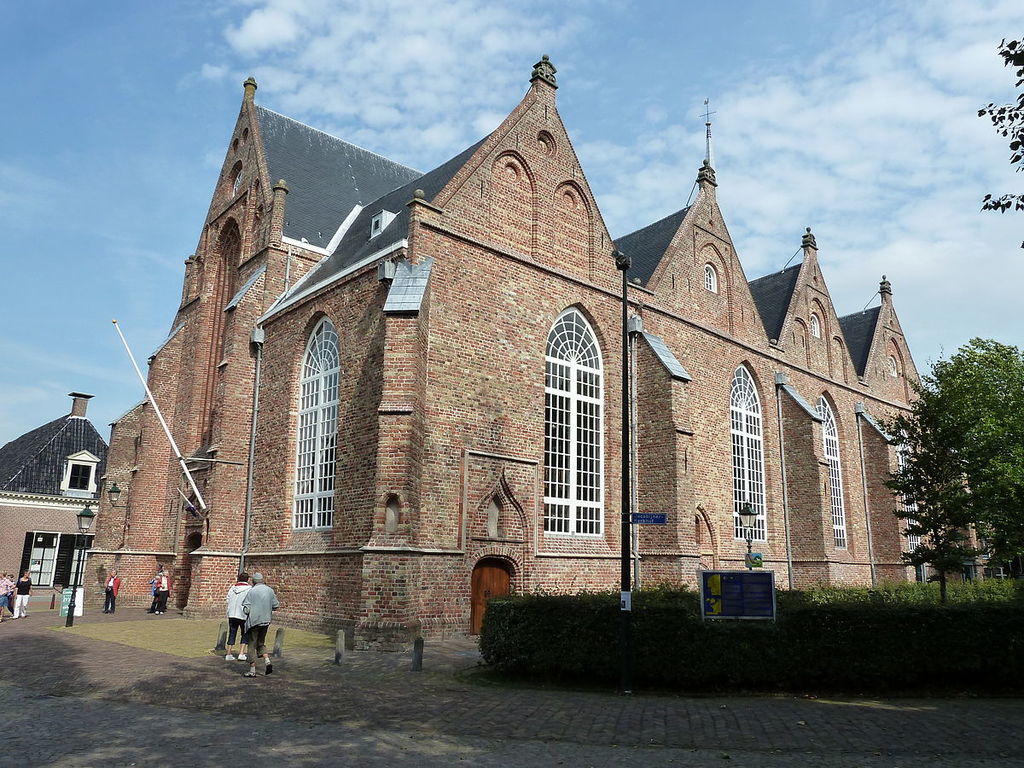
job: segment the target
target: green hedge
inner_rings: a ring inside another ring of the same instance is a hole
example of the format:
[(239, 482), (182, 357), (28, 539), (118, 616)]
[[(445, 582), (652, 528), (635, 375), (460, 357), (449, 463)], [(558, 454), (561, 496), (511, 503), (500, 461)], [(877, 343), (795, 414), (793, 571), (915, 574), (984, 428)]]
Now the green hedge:
[[(941, 606), (922, 598), (927, 589), (870, 596), (863, 591), (815, 590), (801, 593), (779, 592), (778, 622), (701, 620), (697, 595), (683, 590), (638, 591), (633, 596), (634, 681), (638, 686), (691, 692), (725, 690), (870, 693), (959, 692), (1020, 692), (1024, 679), (1024, 612), (1016, 590), (1006, 588), (1000, 600), (987, 593), (971, 602)], [(501, 673), (534, 679), (615, 684), (619, 677), (618, 593), (565, 596), (518, 596), (490, 600), (479, 641), (484, 660)]]

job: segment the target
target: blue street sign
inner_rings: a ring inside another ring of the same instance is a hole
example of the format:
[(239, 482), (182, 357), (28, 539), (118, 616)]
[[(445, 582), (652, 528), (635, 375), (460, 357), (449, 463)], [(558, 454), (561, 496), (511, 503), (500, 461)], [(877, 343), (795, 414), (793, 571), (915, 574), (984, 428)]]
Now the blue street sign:
[(663, 525), (667, 524), (667, 513), (631, 513), (630, 523), (635, 524), (644, 524)]
[(702, 618), (727, 619), (775, 619), (776, 605), (775, 598), (774, 571), (701, 571), (701, 592)]

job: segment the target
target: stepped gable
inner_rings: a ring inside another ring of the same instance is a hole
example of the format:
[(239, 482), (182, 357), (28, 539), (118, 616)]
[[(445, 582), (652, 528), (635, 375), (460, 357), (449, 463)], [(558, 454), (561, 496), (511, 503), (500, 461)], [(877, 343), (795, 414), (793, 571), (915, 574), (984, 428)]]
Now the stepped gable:
[(838, 318), (858, 377), (864, 375), (881, 308), (880, 306)]
[(647, 226), (619, 238), (615, 242), (615, 247), (623, 253), (631, 258), (630, 277), (639, 277), (645, 286), (653, 274), (690, 208), (687, 207)]
[(770, 274), (749, 282), (749, 288), (763, 323), (768, 339), (779, 339), (802, 265), (796, 264), (779, 272)]
[[(333, 253), (309, 277), (318, 284), (383, 248), (407, 236), (409, 217), (408, 205), (416, 190), (423, 190), (425, 200), (432, 201), (486, 139), (485, 137), (435, 169), (412, 180), (406, 184), (379, 197), (364, 206)], [(370, 229), (372, 218), (383, 210), (394, 213), (395, 217), (380, 234), (370, 240)]]
[(97, 477), (102, 476), (105, 464), (106, 444), (90, 422), (84, 418), (63, 416), (17, 438), (0, 448), (0, 490), (21, 493), (59, 495), (66, 457), (81, 450), (87, 450), (102, 459), (96, 473)]
[(271, 181), (283, 179), (288, 183), (289, 189), (283, 232), (285, 236), (323, 248), (327, 246), (344, 219), (356, 205), (363, 205), (421, 175), (418, 171), (399, 164), (268, 109), (256, 105), (256, 115)]

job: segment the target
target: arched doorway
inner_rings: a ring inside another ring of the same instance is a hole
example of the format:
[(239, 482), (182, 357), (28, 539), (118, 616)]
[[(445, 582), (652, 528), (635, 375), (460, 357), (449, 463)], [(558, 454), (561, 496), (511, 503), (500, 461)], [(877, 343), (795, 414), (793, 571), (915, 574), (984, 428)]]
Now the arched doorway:
[(494, 558), (484, 558), (477, 563), (472, 572), (471, 609), (471, 634), (479, 634), (481, 628), (487, 600), (493, 597), (510, 594), (511, 575), (509, 567), (505, 561)]

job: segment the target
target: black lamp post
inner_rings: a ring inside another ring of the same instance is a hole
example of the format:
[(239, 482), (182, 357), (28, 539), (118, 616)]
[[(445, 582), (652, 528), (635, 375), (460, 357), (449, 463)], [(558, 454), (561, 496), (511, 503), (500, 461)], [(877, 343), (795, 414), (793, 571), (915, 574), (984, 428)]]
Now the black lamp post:
[(85, 507), (77, 514), (78, 530), (76, 537), (76, 549), (78, 556), (78, 560), (74, 575), (65, 626), (73, 627), (77, 592), (80, 585), (86, 546), (86, 535), (90, 529), (96, 513), (89, 507)]
[(738, 512), (741, 522), (744, 528), (747, 547), (747, 556), (745, 562), (747, 569), (753, 569), (751, 557), (754, 528), (757, 518), (757, 511), (748, 503), (744, 503)]
[(621, 487), (621, 547), (620, 622), (621, 676), (621, 693), (631, 695), (632, 663), (631, 622), (630, 525), (631, 487), (629, 402), (630, 380), (629, 371), (628, 286), (627, 273), (631, 265), (630, 257), (617, 250), (612, 253), (617, 268), (622, 274), (622, 395), (621, 408), (622, 412)]

